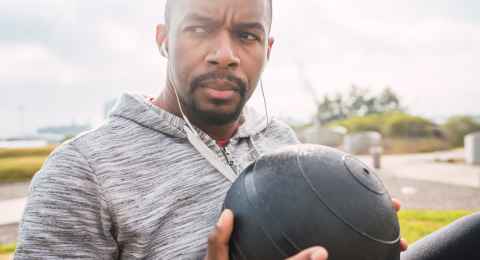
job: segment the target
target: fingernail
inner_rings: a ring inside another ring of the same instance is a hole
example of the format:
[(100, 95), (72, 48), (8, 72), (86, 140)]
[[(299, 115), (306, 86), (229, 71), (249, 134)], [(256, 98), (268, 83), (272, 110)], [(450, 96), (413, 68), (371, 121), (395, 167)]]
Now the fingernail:
[(227, 213), (228, 215), (227, 210), (224, 210), (221, 214), (217, 223), (217, 226), (223, 226), (225, 221), (225, 220)]
[(318, 250), (313, 253), (312, 254), (310, 258), (312, 260), (324, 260), (328, 258), (328, 254), (326, 250), (322, 249), (320, 249)]

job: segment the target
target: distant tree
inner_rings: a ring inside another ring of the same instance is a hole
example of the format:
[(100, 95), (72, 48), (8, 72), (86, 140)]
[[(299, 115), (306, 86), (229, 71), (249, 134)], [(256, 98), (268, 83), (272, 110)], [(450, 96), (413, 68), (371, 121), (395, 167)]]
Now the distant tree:
[(380, 111), (402, 111), (404, 110), (401, 106), (399, 97), (398, 96), (391, 88), (387, 86), (387, 87), (383, 89), (383, 90), (377, 99), (376, 102), (377, 109)]
[(446, 133), (450, 143), (454, 146), (464, 146), (464, 137), (469, 134), (473, 132), (480, 131), (480, 124), (475, 121), (473, 117), (467, 116), (453, 116), (448, 119), (442, 126), (443, 129)]
[(340, 93), (336, 93), (333, 99), (326, 95), (324, 96), (322, 100), (318, 102), (316, 120), (323, 124), (352, 117), (369, 115), (397, 111), (403, 111), (399, 97), (390, 87), (386, 87), (378, 96), (373, 96), (368, 88), (362, 88), (353, 84), (345, 96)]
[(332, 100), (330, 99), (328, 95), (324, 95), (323, 100), (318, 104), (317, 110), (317, 120), (321, 123), (329, 122), (334, 120), (335, 114), (334, 107), (333, 109), (334, 104)]

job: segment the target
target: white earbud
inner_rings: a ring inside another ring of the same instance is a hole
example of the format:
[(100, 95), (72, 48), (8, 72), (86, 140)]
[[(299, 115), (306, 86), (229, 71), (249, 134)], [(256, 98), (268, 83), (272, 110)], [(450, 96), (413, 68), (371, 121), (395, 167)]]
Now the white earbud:
[(160, 53), (163, 57), (168, 58), (168, 54), (165, 43), (163, 42), (160, 47), (160, 49), (159, 47)]

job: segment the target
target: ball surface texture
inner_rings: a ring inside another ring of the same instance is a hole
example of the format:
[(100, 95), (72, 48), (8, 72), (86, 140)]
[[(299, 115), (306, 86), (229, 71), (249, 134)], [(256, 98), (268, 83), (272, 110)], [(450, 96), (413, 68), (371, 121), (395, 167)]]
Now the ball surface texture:
[(266, 154), (247, 167), (233, 184), (226, 196), (224, 207), (233, 210), (235, 217), (235, 224), (230, 243), (230, 259), (267, 260), (284, 259), (312, 246), (319, 245), (325, 247), (329, 253), (329, 260), (400, 260), (400, 233), (398, 220), (389, 195), (383, 184), (372, 169), (354, 157), (335, 149), (317, 145), (302, 145), (287, 146), (272, 153)]

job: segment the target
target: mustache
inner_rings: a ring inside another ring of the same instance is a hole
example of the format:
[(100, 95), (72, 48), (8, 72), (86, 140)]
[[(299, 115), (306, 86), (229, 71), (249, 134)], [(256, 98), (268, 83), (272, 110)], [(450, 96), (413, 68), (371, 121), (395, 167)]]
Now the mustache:
[(239, 92), (241, 96), (244, 96), (246, 91), (247, 84), (241, 79), (231, 74), (222, 73), (216, 72), (208, 72), (210, 73), (203, 74), (196, 77), (192, 80), (191, 87), (191, 91), (194, 91), (195, 89), (200, 87), (204, 82), (212, 80), (224, 80), (230, 82), (233, 86), (234, 84), (234, 90)]

